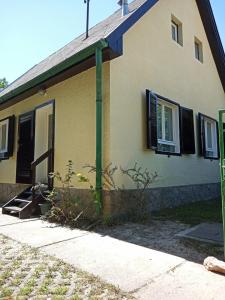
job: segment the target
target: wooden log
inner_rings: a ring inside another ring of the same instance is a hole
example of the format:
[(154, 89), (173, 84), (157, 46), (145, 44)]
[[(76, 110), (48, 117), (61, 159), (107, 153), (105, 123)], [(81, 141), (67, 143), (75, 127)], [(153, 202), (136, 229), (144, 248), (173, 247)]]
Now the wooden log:
[(216, 272), (220, 273), (225, 274), (225, 262), (219, 260), (214, 257), (207, 257), (204, 261), (204, 265), (207, 270), (209, 271)]

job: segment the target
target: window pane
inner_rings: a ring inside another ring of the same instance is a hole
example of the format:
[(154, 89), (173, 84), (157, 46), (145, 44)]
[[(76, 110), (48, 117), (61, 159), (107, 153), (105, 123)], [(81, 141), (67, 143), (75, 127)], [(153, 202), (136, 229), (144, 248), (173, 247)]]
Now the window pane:
[(170, 145), (162, 144), (158, 143), (158, 151), (166, 152), (175, 153), (175, 147), (174, 145)]
[(195, 55), (196, 59), (200, 60), (200, 53), (199, 44), (195, 42)]
[(158, 103), (157, 108), (157, 137), (158, 139), (162, 139), (162, 105)]
[(6, 131), (7, 127), (5, 123), (3, 126), (2, 124), (1, 131), (2, 131), (1, 138), (2, 138), (1, 141), (1, 150), (6, 150)]
[(169, 141), (173, 141), (173, 113), (171, 108), (165, 106), (165, 140)]
[(207, 147), (208, 149), (212, 149), (213, 146), (212, 141), (212, 124), (209, 122), (207, 122)]
[(172, 23), (172, 37), (174, 41), (178, 42), (178, 25), (177, 25), (174, 23)]

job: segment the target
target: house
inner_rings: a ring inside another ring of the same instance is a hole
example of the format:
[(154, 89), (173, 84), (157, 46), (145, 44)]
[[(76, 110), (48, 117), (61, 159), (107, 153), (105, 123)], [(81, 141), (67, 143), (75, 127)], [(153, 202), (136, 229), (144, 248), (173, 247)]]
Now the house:
[[(129, 6), (128, 11), (120, 9), (104, 21), (91, 28), (87, 39), (82, 35), (32, 68), (0, 93), (0, 193), (3, 200), (9, 199), (11, 193), (15, 194), (26, 186), (36, 182), (46, 182), (48, 171), (55, 170), (63, 172), (69, 159), (74, 161), (77, 170), (81, 170), (84, 164), (96, 164), (96, 186), (101, 196), (102, 181), (101, 170), (109, 163), (127, 168), (132, 167), (136, 161), (141, 166), (159, 174), (159, 178), (146, 194), (147, 204), (146, 210), (157, 209), (191, 201), (211, 198), (219, 195), (219, 184), (218, 110), (225, 107), (225, 56), (209, 0), (134, 0)], [(115, 194), (106, 200), (105, 207), (108, 213), (114, 215), (125, 213), (130, 204), (128, 198), (125, 206)], [(116, 179), (130, 191), (133, 187), (119, 177)]]

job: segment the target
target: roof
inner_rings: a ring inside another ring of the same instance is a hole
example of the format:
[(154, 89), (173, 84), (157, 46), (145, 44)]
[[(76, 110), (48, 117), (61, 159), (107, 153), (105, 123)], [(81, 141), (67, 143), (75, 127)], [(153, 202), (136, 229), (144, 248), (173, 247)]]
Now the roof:
[[(122, 38), (124, 33), (134, 24), (150, 9), (160, 0), (135, 0), (128, 5), (130, 13), (122, 18), (120, 9), (106, 19), (90, 29), (88, 39), (84, 33), (59, 50), (51, 55), (47, 58), (36, 65), (12, 83), (0, 93), (0, 104), (1, 104), (14, 98), (35, 86), (39, 85), (49, 78), (53, 77), (69, 68), (74, 64), (79, 63), (78, 56), (86, 50), (85, 56), (79, 56), (85, 60), (88, 57), (94, 54), (95, 47), (97, 46), (99, 41), (105, 41), (104, 47), (110, 48), (115, 55), (121, 55), (123, 50), (122, 47)], [(224, 89), (225, 91), (225, 57), (224, 52), (209, 0), (196, 0), (214, 58)]]

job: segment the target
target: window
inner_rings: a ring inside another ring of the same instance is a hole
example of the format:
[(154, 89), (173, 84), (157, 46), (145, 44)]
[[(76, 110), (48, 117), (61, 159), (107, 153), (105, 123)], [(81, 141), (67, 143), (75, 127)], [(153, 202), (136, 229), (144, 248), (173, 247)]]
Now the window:
[(180, 154), (180, 133), (179, 110), (179, 105), (165, 98), (154, 94), (148, 90), (146, 91), (147, 109), (147, 145), (149, 149), (156, 150), (157, 153), (176, 154)]
[(14, 120), (15, 120), (14, 116), (12, 116), (0, 121), (0, 160), (4, 159), (8, 159), (13, 153), (14, 132)]
[(218, 147), (218, 125), (217, 121), (209, 117), (199, 114), (199, 124), (200, 150), (200, 154), (206, 158), (213, 159), (217, 159), (219, 158)]
[(7, 152), (8, 136), (9, 123), (9, 119), (6, 120), (1, 122), (0, 123), (0, 153), (2, 153)]
[(178, 43), (178, 25), (172, 21), (172, 39)]
[(173, 153), (177, 153), (180, 151), (179, 142), (179, 111), (177, 105), (174, 105), (166, 101), (159, 99), (158, 98), (157, 109), (157, 133), (158, 145), (157, 150), (159, 151)]
[(182, 24), (177, 18), (172, 15), (171, 20), (171, 26), (172, 38), (174, 41), (182, 46), (183, 44), (183, 37), (182, 28)]
[(196, 37), (194, 42), (195, 50), (195, 58), (199, 61), (203, 63), (203, 49), (202, 44)]

